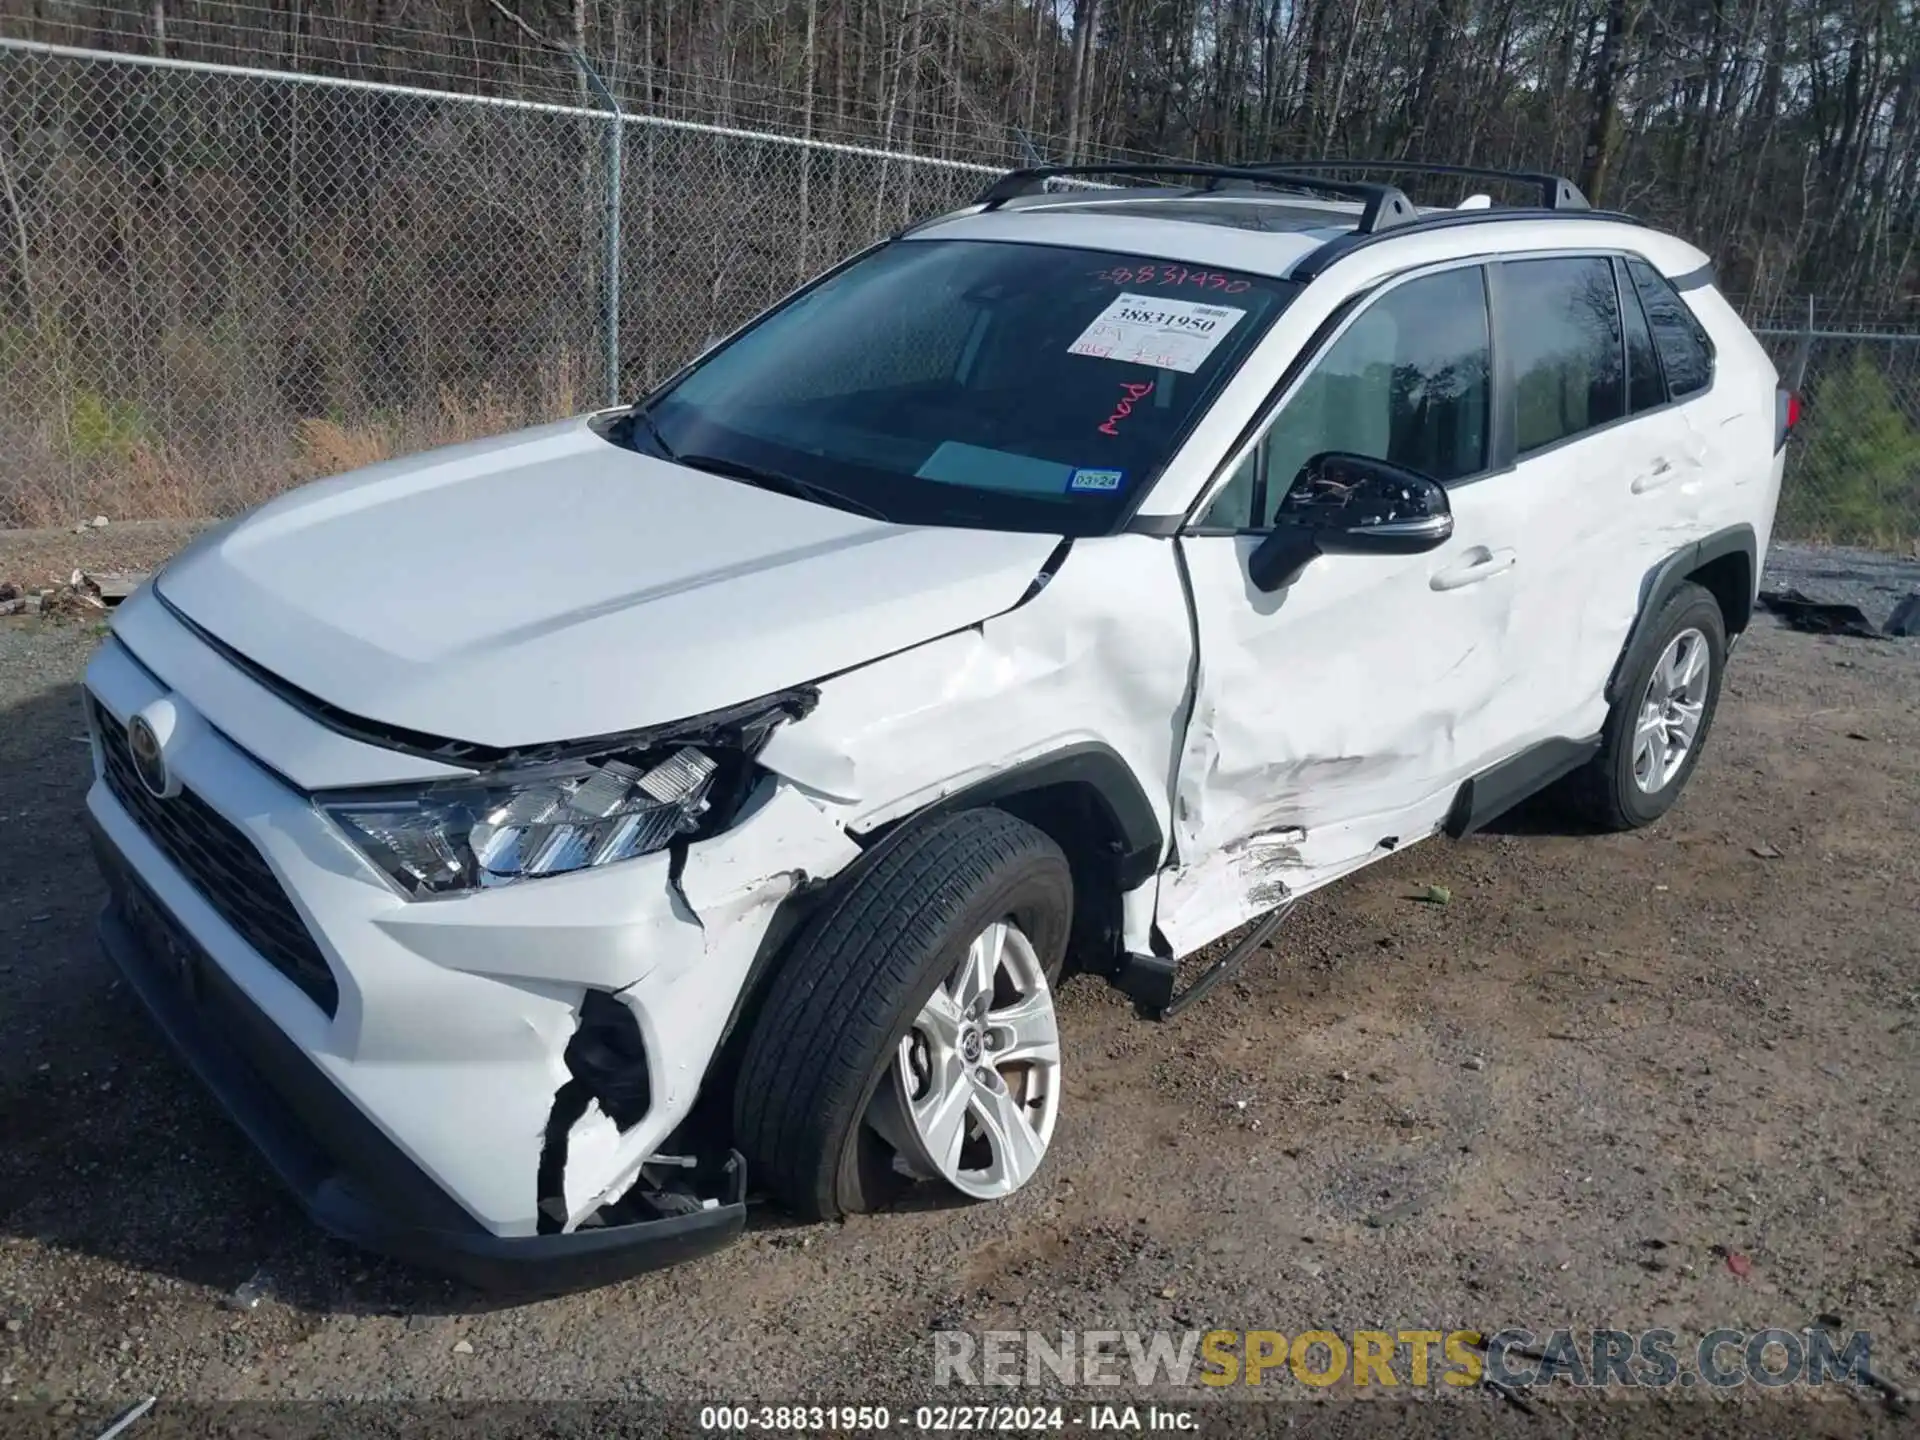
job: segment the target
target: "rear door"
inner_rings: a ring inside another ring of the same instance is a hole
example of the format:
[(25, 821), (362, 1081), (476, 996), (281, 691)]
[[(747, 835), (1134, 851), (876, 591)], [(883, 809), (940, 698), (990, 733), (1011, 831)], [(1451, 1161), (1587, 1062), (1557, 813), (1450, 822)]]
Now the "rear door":
[[(1483, 269), (1470, 263), (1394, 280), (1356, 310), (1234, 459), (1230, 478), (1179, 542), (1199, 631), (1195, 691), (1178, 766), (1173, 820), (1177, 860), (1161, 881), (1156, 920), (1176, 954), (1184, 954), (1281, 902), (1434, 828), (1461, 779), (1505, 751), (1517, 700), (1505, 672), (1520, 524), (1510, 475), (1491, 472), (1493, 416), (1488, 313)], [(1327, 449), (1357, 452), (1409, 466), (1449, 484), (1455, 535), (1437, 550), (1416, 556), (1322, 555), (1278, 593), (1261, 593), (1248, 579), (1248, 561), (1303, 461)]]
[(1701, 534), (1711, 450), (1683, 405), (1671, 402), (1651, 331), (1621, 257), (1591, 254), (1527, 257), (1492, 266), (1501, 370), (1512, 401), (1517, 502), (1523, 506), (1527, 564), (1517, 575), (1513, 658), (1524, 695), (1521, 745), (1554, 738), (1584, 739), (1598, 732), (1606, 717), (1604, 689), (1639, 608), (1646, 578), (1667, 556)]

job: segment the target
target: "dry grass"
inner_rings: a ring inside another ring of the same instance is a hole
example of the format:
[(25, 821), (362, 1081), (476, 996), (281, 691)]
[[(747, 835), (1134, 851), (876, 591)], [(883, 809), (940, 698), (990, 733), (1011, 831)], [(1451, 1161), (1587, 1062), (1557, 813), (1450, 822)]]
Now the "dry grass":
[(309, 417), (297, 422), (295, 428), (295, 443), (304, 467), (312, 477), (321, 477), (367, 466), (389, 458), (392, 452), (388, 436), (377, 432), (350, 429), (332, 420)]
[(564, 356), (541, 376), (533, 397), (511, 396), (487, 382), (469, 394), (442, 386), (433, 405), (412, 413), (353, 420), (308, 416), (248, 434), (223, 433), (218, 449), (189, 454), (184, 447), (140, 437), (95, 446), (83, 457), (62, 437), (72, 432), (59, 413), (28, 425), (0, 423), (0, 527), (58, 527), (101, 513), (113, 519), (184, 519), (236, 513), (297, 485), (443, 445), (485, 438), (579, 412), (579, 379), (570, 357)]

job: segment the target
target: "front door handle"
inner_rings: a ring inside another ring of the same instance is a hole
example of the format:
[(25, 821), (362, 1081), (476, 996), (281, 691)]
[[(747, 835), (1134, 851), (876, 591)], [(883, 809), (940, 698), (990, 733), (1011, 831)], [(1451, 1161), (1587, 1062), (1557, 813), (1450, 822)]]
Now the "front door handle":
[(1513, 549), (1490, 550), (1484, 547), (1474, 547), (1462, 563), (1434, 574), (1430, 580), (1430, 588), (1436, 591), (1450, 591), (1482, 582), (1510, 570), (1517, 562), (1517, 552)]

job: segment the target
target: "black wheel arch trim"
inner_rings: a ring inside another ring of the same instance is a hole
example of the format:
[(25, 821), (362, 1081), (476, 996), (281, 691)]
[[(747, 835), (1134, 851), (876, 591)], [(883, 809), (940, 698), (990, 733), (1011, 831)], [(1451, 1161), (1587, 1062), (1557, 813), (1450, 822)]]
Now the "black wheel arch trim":
[[(1112, 855), (1114, 877), (1119, 894), (1138, 887), (1157, 873), (1165, 847), (1164, 833), (1148, 795), (1118, 752), (1102, 742), (1087, 741), (1067, 745), (952, 791), (910, 813), (854, 837), (864, 852), (835, 874), (806, 883), (782, 900), (755, 956), (709, 1067), (709, 1076), (735, 1073), (743, 1044), (772, 979), (818, 906), (837, 887), (856, 882), (888, 849), (919, 826), (958, 813), (1060, 785), (1085, 785), (1100, 804), (1119, 846)], [(711, 1115), (695, 1115), (686, 1123), (695, 1130), (711, 1122)], [(708, 1107), (714, 1113), (730, 1108), (731, 1099)]]
[[(1650, 572), (1644, 585), (1639, 610), (1605, 688), (1605, 697), (1611, 704), (1618, 701), (1629, 655), (1654, 621), (1666, 600), (1700, 568), (1731, 555), (1742, 555), (1747, 559), (1750, 590), (1759, 584), (1759, 546), (1752, 526), (1743, 523), (1721, 529), (1672, 553)], [(1748, 615), (1725, 615), (1729, 636), (1738, 633), (1746, 625), (1754, 597), (1748, 594)]]
[(1115, 749), (1100, 741), (1085, 741), (1066, 745), (954, 790), (906, 816), (877, 829), (875, 834), (891, 834), (920, 822), (1056, 786), (1083, 785), (1094, 795), (1119, 842), (1114, 858), (1120, 890), (1134, 889), (1157, 873), (1166, 840), (1155, 808), (1133, 771)]

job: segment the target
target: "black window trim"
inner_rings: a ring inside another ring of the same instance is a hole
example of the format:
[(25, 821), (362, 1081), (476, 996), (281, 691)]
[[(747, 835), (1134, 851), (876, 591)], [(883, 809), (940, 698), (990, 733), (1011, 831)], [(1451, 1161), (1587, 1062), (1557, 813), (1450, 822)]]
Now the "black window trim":
[[(1629, 418), (1654, 413), (1674, 400), (1667, 383), (1665, 362), (1652, 331), (1651, 323), (1624, 254), (1611, 257), (1611, 265), (1621, 319), (1622, 372), (1624, 379), (1626, 411)], [(1640, 316), (1647, 338), (1663, 399), (1660, 404), (1637, 410), (1632, 409), (1633, 365), (1627, 332), (1627, 308), (1629, 301)]]
[[(1649, 258), (1636, 252), (1622, 251), (1615, 256), (1624, 275), (1625, 283), (1632, 288), (1648, 323), (1669, 404), (1685, 403), (1710, 394), (1717, 383), (1717, 347), (1712, 336), (1684, 298), (1685, 293), (1713, 283), (1712, 265), (1708, 265), (1681, 277), (1669, 277)], [(1664, 355), (1660, 354), (1658, 336), (1653, 334), (1652, 317), (1648, 314), (1637, 283), (1633, 279), (1630, 266), (1637, 259), (1673, 290), (1682, 307), (1692, 319), (1695, 336), (1706, 352), (1708, 376), (1705, 386), (1676, 398), (1667, 381), (1667, 369)], [(1707, 279), (1699, 280), (1703, 270)], [(1639, 414), (1656, 413), (1650, 409)]]
[[(1490, 381), (1490, 408), (1485, 466), (1481, 470), (1444, 482), (1448, 489), (1490, 478), (1513, 468), (1511, 463), (1499, 464), (1502, 423), (1511, 439), (1511, 400), (1503, 407), (1496, 301), (1490, 273), (1499, 256), (1480, 254), (1428, 263), (1382, 277), (1347, 296), (1321, 324), (1279, 378), (1269, 395), (1214, 469), (1178, 525), (1155, 525), (1150, 533), (1199, 537), (1265, 535), (1271, 527), (1202, 525), (1198, 521), (1239, 466), (1260, 443), (1308, 373), (1360, 316), (1387, 294), (1414, 280), (1469, 267), (1480, 268), (1487, 307)], [(1256, 500), (1262, 477), (1256, 476)]]

